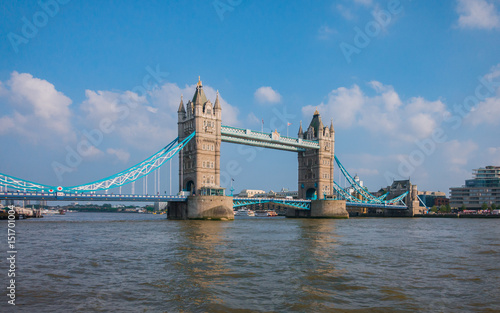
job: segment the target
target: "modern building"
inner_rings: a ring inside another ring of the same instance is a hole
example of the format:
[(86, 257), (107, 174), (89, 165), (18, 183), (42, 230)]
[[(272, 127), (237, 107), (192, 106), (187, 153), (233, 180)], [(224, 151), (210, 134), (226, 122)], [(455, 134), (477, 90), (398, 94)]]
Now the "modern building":
[(450, 207), (460, 208), (464, 206), (468, 209), (480, 209), (485, 202), (489, 207), (493, 204), (500, 207), (500, 166), (486, 166), (485, 168), (473, 169), (473, 179), (466, 180), (464, 186), (450, 188), (451, 193), (450, 200)]

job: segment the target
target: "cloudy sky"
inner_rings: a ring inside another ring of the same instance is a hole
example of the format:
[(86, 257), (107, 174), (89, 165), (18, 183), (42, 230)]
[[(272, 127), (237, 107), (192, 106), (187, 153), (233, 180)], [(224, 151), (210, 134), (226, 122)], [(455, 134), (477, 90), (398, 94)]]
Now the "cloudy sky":
[[(500, 163), (500, 0), (398, 1), (361, 0), (315, 1), (255, 1), (245, 0), (120, 2), (44, 0), (36, 1), (2, 1), (0, 25), (0, 137), (1, 143), (0, 172), (45, 184), (68, 186), (86, 183), (117, 173), (150, 156), (176, 137), (176, 111), (182, 93), (186, 99), (191, 98), (200, 75), (207, 95), (213, 102), (218, 89), (222, 98), (223, 124), (260, 130), (264, 119), (264, 130), (277, 130), (284, 134), (296, 135), (301, 120), (307, 126), (316, 107), (327, 124), (333, 119), (336, 135), (336, 154), (350, 172), (358, 174), (370, 190), (377, 190), (396, 179), (410, 178), (420, 189), (448, 191), (450, 187), (462, 185), (474, 168)], [(225, 144), (222, 148), (222, 183), (234, 178), (235, 189), (297, 189), (297, 156), (293, 153)], [(161, 191), (177, 190), (178, 164), (172, 163), (172, 186), (169, 182), (169, 165), (161, 169)]]

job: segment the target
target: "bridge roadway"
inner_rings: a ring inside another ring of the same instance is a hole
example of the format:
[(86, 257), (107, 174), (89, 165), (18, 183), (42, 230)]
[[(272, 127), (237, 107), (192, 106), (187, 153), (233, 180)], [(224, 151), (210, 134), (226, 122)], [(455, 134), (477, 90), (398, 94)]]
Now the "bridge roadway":
[[(0, 200), (34, 200), (57, 201), (115, 201), (138, 202), (182, 202), (187, 201), (187, 196), (169, 195), (149, 195), (127, 194), (116, 194), (64, 193), (60, 192), (56, 193), (28, 192), (12, 192), (0, 192)], [(309, 209), (311, 200), (288, 199), (276, 198), (237, 198), (233, 198), (234, 207), (238, 207), (247, 205), (272, 202), (304, 209)], [(383, 208), (390, 209), (407, 209), (407, 206), (381, 203), (355, 202), (347, 202), (345, 206), (350, 207)]]
[(35, 200), (58, 201), (116, 201), (139, 202), (154, 202), (187, 201), (187, 196), (167, 195), (148, 195), (126, 194), (110, 194), (72, 193), (60, 193), (62, 192), (54, 193), (30, 192), (0, 192), (0, 200)]

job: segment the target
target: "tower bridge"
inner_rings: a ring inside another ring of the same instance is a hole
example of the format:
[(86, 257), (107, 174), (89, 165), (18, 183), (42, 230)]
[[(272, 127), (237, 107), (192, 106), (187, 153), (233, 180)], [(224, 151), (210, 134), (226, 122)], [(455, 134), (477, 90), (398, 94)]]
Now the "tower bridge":
[[(379, 208), (387, 210), (406, 210), (411, 216), (413, 207), (418, 204), (416, 197), (416, 190), (411, 190), (389, 200), (385, 199), (386, 195), (375, 197), (357, 183), (341, 164), (335, 153), (335, 132), (332, 120), (329, 126), (325, 126), (317, 109), (308, 127), (303, 129), (301, 124), (296, 138), (282, 135), (276, 131), (269, 133), (222, 125), (222, 110), (218, 91), (213, 104), (205, 95), (201, 80), (199, 80), (193, 98), (185, 104), (182, 95), (178, 110), (178, 137), (152, 156), (126, 170), (106, 178), (90, 183), (69, 187), (44, 185), (0, 173), (0, 192), (0, 199), (10, 200), (19, 199), (117, 201), (156, 201), (169, 202), (168, 219), (233, 219), (233, 206), (237, 207), (257, 201), (277, 202), (290, 207), (288, 216), (293, 217), (307, 216), (316, 217), (347, 217), (346, 207)], [(225, 196), (224, 189), (220, 185), (220, 158), (222, 142), (248, 145), (298, 153), (298, 199), (244, 199)], [(179, 195), (151, 195), (121, 194), (121, 186), (131, 183), (150, 174), (179, 154)], [(335, 167), (341, 172), (354, 192), (343, 188), (333, 179)], [(120, 194), (114, 195), (95, 193), (99, 191), (107, 191), (113, 188), (120, 188)]]

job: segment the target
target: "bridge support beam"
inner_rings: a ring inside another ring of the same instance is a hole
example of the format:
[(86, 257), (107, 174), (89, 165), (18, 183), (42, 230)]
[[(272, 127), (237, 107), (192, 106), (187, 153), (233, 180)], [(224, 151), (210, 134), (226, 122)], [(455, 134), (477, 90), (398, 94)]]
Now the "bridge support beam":
[(346, 200), (312, 200), (310, 210), (299, 209), (293, 208), (289, 208), (287, 211), (286, 217), (297, 218), (323, 218), (342, 219), (346, 219), (350, 217), (346, 209)]
[(186, 202), (170, 202), (168, 207), (167, 218), (175, 220), (185, 220), (189, 219), (202, 220), (234, 220), (233, 205), (233, 197), (223, 196), (198, 196), (189, 196)]

